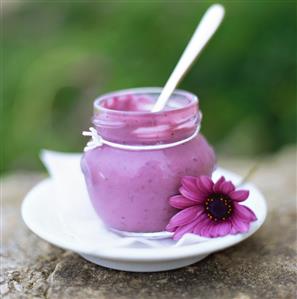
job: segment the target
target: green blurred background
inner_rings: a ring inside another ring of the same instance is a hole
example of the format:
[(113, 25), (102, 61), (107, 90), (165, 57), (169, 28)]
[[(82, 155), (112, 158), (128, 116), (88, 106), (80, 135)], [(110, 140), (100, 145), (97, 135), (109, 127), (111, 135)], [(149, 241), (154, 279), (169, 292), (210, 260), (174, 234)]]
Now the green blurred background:
[[(37, 157), (41, 148), (65, 151), (81, 151), (86, 141), (81, 135), (81, 131), (89, 126), (93, 99), (104, 92), (126, 88), (146, 86), (162, 86), (166, 80), (206, 8), (214, 2), (204, 1), (183, 1), (67, 2), (18, 2), (6, 1), (2, 6), (3, 41), (2, 46), (2, 76), (1, 143), (2, 160), (0, 173), (16, 169), (37, 169), (41, 167)], [(225, 5), (226, 15), (223, 25), (180, 86), (199, 95), (204, 116), (203, 132), (219, 153), (242, 156), (257, 156), (276, 151), (285, 145), (296, 142), (296, 1), (220, 1)]]

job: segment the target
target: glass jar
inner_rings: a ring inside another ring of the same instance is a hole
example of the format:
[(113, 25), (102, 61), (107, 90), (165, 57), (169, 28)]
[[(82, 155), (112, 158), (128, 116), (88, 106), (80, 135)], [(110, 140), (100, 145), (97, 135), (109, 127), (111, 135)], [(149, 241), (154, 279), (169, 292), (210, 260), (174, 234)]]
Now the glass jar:
[(215, 156), (213, 150), (199, 131), (201, 116), (198, 105), (198, 98), (193, 94), (180, 90), (175, 91), (163, 111), (154, 113), (150, 112), (151, 108), (161, 92), (161, 88), (138, 88), (110, 93), (102, 96), (94, 101), (94, 109), (93, 124), (98, 134), (103, 139), (103, 144), (84, 153), (81, 164), (90, 198), (93, 206), (101, 219), (110, 228), (126, 232), (163, 232), (171, 217), (178, 211), (169, 205), (169, 197), (178, 193), (182, 176), (188, 176), (211, 175), (215, 165)]

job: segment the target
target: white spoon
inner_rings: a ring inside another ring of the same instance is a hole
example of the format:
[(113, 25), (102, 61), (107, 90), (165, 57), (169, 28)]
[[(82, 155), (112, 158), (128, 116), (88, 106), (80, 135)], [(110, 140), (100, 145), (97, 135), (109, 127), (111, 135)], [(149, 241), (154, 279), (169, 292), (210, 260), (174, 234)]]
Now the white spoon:
[(171, 75), (165, 85), (161, 93), (152, 110), (152, 112), (156, 112), (160, 111), (165, 107), (168, 100), (172, 93), (175, 89), (183, 77), (190, 68), (193, 63), (201, 51), (215, 32), (219, 26), (224, 16), (224, 7), (219, 4), (214, 4), (207, 10), (202, 19), (198, 25), (192, 37), (182, 55)]

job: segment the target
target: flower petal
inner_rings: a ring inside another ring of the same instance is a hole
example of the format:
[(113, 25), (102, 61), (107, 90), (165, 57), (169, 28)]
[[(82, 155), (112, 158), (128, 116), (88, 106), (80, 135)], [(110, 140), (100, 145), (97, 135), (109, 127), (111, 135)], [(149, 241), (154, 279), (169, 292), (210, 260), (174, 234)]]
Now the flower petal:
[(166, 230), (171, 229), (174, 227), (181, 226), (189, 223), (196, 219), (198, 215), (197, 216), (198, 211), (199, 211), (203, 210), (197, 206), (192, 206), (194, 207), (190, 207), (183, 210), (174, 215), (170, 220), (168, 226), (167, 224)]
[(240, 202), (241, 201), (243, 201), (247, 199), (249, 195), (249, 191), (247, 190), (238, 190), (231, 192), (229, 195), (232, 200)]
[(212, 224), (208, 226), (208, 233), (207, 231), (208, 236), (212, 238), (219, 237), (219, 229), (220, 225), (219, 223), (215, 223), (213, 222)]
[(171, 225), (170, 223), (166, 226), (165, 230), (169, 232), (175, 232), (177, 230), (178, 226)]
[(235, 189), (235, 187), (231, 181), (226, 181), (222, 183), (219, 187), (219, 189), (222, 191), (220, 192), (226, 195), (229, 195), (229, 193), (234, 191)]
[(213, 191), (217, 193), (217, 192), (221, 192), (221, 188), (220, 190), (221, 184), (222, 184), (226, 181), (225, 180), (224, 176), (221, 176), (219, 180), (215, 183), (213, 187)]
[(181, 181), (182, 182), (182, 186), (189, 191), (195, 192), (196, 194), (197, 190), (196, 181), (196, 177), (190, 176), (184, 176)]
[(206, 237), (212, 237), (210, 238), (220, 237), (224, 236), (230, 233), (231, 229), (231, 223), (230, 221), (222, 222), (218, 222), (218, 223), (211, 221), (205, 230), (201, 230), (201, 235), (205, 236)]
[(189, 223), (185, 225), (178, 228), (177, 229), (174, 234), (173, 236), (173, 240), (179, 240), (183, 235), (187, 233), (191, 233), (193, 230), (194, 225), (195, 227), (195, 222), (190, 222), (192, 223)]
[[(180, 239), (182, 236), (183, 235), (187, 233), (195, 233), (194, 230), (199, 222), (200, 222), (204, 220), (209, 220), (205, 214), (203, 209), (200, 209), (200, 210), (197, 215), (199, 216), (193, 221), (183, 226), (179, 227), (175, 230), (176, 233), (173, 238), (175, 240)], [(203, 225), (202, 227), (204, 227)]]
[(251, 209), (246, 206), (242, 205), (239, 204), (234, 202), (234, 211), (235, 215), (242, 219), (242, 221), (249, 222), (251, 222), (257, 220), (257, 218), (255, 214)]
[(202, 227), (200, 231), (200, 235), (204, 237), (212, 237), (211, 233), (213, 228), (214, 228), (215, 224), (214, 225), (212, 221), (210, 221), (203, 226), (205, 227)]
[(205, 195), (208, 195), (212, 193), (212, 189), (214, 184), (210, 177), (208, 176), (202, 175), (204, 176), (201, 176), (196, 179), (196, 183), (198, 188), (198, 192), (199, 192)]
[(207, 214), (202, 214), (198, 219), (197, 217), (195, 228), (194, 226), (193, 233), (194, 233), (198, 235), (201, 235), (201, 230), (210, 223), (211, 223), (211, 220), (205, 215)]
[(183, 186), (179, 188), (179, 192), (185, 197), (193, 201), (201, 203), (205, 200), (205, 198), (202, 194), (198, 194), (198, 192), (193, 192), (186, 189)]
[(244, 221), (239, 217), (235, 215), (232, 218), (231, 222), (232, 222), (231, 234), (244, 233), (248, 231), (250, 224)]
[(181, 195), (177, 195), (169, 198), (169, 202), (171, 206), (176, 208), (179, 209), (184, 209), (193, 206), (197, 204), (196, 202)]
[(216, 235), (213, 235), (213, 237), (221, 237), (226, 235), (230, 233), (231, 229), (231, 222), (229, 221), (225, 221), (227, 222), (223, 222), (218, 224), (217, 225)]

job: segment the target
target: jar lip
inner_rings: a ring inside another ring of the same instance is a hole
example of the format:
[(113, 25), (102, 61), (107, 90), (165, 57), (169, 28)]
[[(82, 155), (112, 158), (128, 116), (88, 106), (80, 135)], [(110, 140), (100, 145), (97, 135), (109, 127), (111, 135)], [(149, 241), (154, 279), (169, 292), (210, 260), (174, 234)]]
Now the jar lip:
[[(157, 112), (145, 111), (128, 111), (111, 109), (103, 107), (100, 103), (107, 98), (114, 96), (132, 93), (135, 94), (158, 93), (160, 94), (163, 88), (161, 87), (141, 87), (137, 88), (132, 88), (115, 91), (103, 94), (94, 100), (93, 106), (95, 111), (100, 111), (117, 114), (137, 115), (156, 115), (164, 113), (166, 111), (162, 110)], [(189, 103), (177, 108), (172, 109), (166, 112), (173, 111), (181, 111), (199, 103), (199, 98), (194, 94), (185, 90), (177, 89), (171, 94), (175, 95), (179, 95), (184, 97), (189, 100)]]

